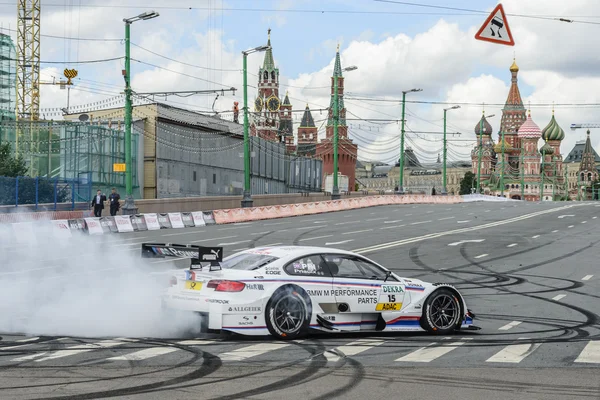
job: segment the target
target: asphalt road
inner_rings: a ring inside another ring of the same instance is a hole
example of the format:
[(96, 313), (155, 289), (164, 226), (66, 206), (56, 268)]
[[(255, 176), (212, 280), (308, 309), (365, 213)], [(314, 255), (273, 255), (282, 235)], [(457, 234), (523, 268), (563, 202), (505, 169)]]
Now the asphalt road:
[[(224, 246), (226, 255), (246, 248), (277, 244), (322, 245), (360, 252), (404, 276), (453, 283), (464, 295), (482, 330), (436, 338), (422, 334), (357, 335), (314, 335), (303, 341), (281, 343), (268, 338), (249, 338), (225, 335), (144, 335), (153, 329), (125, 330), (126, 320), (94, 336), (94, 321), (69, 314), (64, 321), (53, 315), (54, 325), (37, 325), (31, 336), (0, 332), (0, 399), (86, 399), (107, 398), (134, 399), (273, 399), (302, 397), (307, 399), (396, 397), (413, 399), (450, 398), (479, 399), (600, 399), (600, 267), (597, 262), (600, 237), (600, 203), (509, 203), (389, 206), (243, 224), (125, 234), (93, 239), (98, 253), (83, 255), (77, 262), (78, 268), (97, 268), (92, 261), (106, 254), (130, 262), (138, 257), (142, 242), (192, 243)], [(60, 254), (20, 257), (20, 270), (41, 275), (63, 263), (70, 255)], [(154, 260), (142, 267), (153, 272), (188, 266), (187, 261)], [(115, 271), (125, 266), (113, 263), (107, 269)], [(135, 304), (143, 316), (144, 304)]]

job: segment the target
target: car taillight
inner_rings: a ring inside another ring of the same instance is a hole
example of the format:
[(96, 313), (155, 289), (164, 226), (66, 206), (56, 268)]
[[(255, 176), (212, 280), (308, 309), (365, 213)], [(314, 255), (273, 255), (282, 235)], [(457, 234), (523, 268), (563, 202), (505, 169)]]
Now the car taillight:
[(177, 284), (177, 278), (174, 276), (173, 275), (170, 279), (169, 284), (170, 287), (178, 285)]
[(207, 283), (207, 288), (213, 288), (217, 291), (224, 292), (240, 292), (245, 288), (245, 284), (243, 282), (224, 280), (212, 280)]

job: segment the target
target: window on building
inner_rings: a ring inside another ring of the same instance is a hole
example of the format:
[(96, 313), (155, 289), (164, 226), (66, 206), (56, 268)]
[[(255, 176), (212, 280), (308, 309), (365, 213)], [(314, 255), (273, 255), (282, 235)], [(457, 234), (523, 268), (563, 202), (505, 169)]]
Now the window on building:
[(213, 174), (213, 184), (216, 184), (216, 174)]
[(193, 181), (195, 182), (197, 179), (197, 175), (196, 171), (193, 171)]
[(275, 80), (275, 73), (276, 72), (272, 71), (271, 76), (273, 83)]
[(268, 73), (266, 70), (264, 73), (264, 80), (267, 81), (268, 79)]

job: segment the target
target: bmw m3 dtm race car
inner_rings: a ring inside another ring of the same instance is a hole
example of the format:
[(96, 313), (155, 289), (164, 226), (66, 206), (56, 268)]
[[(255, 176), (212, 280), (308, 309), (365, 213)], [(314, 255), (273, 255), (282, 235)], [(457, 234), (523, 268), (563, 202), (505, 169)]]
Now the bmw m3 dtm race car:
[(190, 269), (173, 271), (169, 286), (163, 294), (163, 307), (200, 313), (208, 323), (208, 330), (223, 330), (245, 335), (272, 335), (281, 339), (295, 339), (305, 335), (312, 329), (327, 332), (361, 332), (424, 331), (434, 334), (447, 334), (458, 329), (480, 329), (473, 325), (473, 316), (460, 292), (451, 285), (440, 283), (433, 284), (414, 279), (403, 278), (371, 260), (353, 252), (329, 248), (294, 246), (279, 246), (248, 249), (223, 258), (223, 248), (168, 244), (142, 244), (142, 257), (168, 257), (191, 258)]

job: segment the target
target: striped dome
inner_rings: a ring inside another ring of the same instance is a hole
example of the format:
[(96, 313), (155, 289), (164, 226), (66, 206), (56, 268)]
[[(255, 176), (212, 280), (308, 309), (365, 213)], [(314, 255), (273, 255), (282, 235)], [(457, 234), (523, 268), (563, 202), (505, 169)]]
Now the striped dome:
[(565, 138), (565, 133), (563, 129), (559, 126), (555, 119), (554, 115), (552, 115), (552, 118), (548, 125), (542, 130), (542, 138), (546, 141), (556, 140), (561, 141)]
[(524, 138), (541, 138), (542, 133), (538, 125), (533, 122), (530, 113), (525, 121), (518, 130), (518, 136)]
[(540, 154), (544, 155), (550, 155), (554, 154), (554, 148), (547, 143), (546, 142), (539, 151), (540, 151)]

